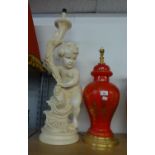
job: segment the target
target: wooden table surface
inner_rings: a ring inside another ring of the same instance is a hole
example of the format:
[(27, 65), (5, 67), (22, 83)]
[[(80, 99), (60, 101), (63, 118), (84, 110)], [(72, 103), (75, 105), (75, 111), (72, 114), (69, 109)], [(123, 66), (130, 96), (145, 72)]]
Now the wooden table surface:
[(103, 151), (92, 150), (91, 147), (83, 142), (83, 135), (85, 134), (80, 134), (80, 140), (76, 143), (68, 145), (60, 145), (62, 146), (55, 145), (51, 145), (45, 144), (39, 141), (38, 136), (38, 134), (35, 134), (35, 135), (29, 138), (29, 143), (28, 141), (29, 149), (29, 155), (127, 155), (127, 141), (126, 134), (116, 134), (115, 137), (117, 137), (119, 141), (119, 144), (110, 150), (101, 150)]

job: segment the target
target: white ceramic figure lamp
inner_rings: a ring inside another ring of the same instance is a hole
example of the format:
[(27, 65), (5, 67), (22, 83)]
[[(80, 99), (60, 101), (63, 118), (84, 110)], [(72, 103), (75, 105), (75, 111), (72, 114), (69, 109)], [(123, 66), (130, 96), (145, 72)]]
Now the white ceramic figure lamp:
[[(57, 83), (54, 88), (53, 95), (47, 102), (51, 109), (47, 111), (43, 111), (46, 116), (45, 124), (41, 130), (41, 133), (39, 137), (40, 141), (44, 143), (56, 145), (62, 145), (71, 144), (77, 142), (79, 138), (77, 131), (78, 125), (78, 117), (80, 110), (80, 106), (82, 98), (81, 88), (79, 82), (80, 80), (79, 75), (79, 71), (74, 67), (78, 54), (78, 48), (74, 43), (70, 42), (64, 42), (63, 39), (66, 31), (71, 28), (71, 23), (66, 17), (66, 10), (63, 9), (62, 18), (55, 21), (55, 26), (58, 28), (54, 35), (53, 39), (48, 41), (46, 49), (46, 54), (44, 62), (44, 65), (50, 74), (52, 74), (55, 79)], [(54, 62), (54, 52), (56, 52), (62, 61), (62, 65), (56, 65)]]

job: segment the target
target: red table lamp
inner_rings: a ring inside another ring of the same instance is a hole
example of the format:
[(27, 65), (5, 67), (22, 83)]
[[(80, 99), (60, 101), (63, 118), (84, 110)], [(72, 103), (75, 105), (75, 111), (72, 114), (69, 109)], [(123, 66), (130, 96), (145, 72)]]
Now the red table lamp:
[(118, 88), (113, 84), (109, 82), (109, 77), (113, 74), (111, 71), (109, 66), (105, 64), (104, 59), (104, 49), (100, 49), (100, 61), (101, 62), (96, 65), (91, 73), (91, 74), (94, 78), (94, 81), (89, 84), (85, 87), (83, 95), (84, 95), (84, 100), (89, 116), (91, 124), (91, 125), (85, 137), (84, 138), (85, 142), (89, 144), (94, 148), (99, 149), (109, 148), (113, 146), (119, 142), (114, 138), (114, 136), (110, 127), (112, 118), (115, 111), (118, 105), (119, 101), (120, 94)]

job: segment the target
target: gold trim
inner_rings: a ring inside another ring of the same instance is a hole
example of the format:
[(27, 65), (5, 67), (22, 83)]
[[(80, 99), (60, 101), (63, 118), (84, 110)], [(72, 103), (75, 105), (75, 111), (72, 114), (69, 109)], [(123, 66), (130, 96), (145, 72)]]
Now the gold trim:
[(31, 66), (38, 69), (43, 72), (45, 71), (45, 69), (42, 64), (40, 60), (33, 55), (31, 54), (29, 54), (28, 57), (28, 65), (32, 65)]
[(84, 142), (91, 146), (92, 149), (97, 150), (106, 150), (110, 149), (119, 143), (117, 139), (113, 137), (111, 138), (107, 138), (99, 137), (86, 133), (88, 134), (84, 135)]

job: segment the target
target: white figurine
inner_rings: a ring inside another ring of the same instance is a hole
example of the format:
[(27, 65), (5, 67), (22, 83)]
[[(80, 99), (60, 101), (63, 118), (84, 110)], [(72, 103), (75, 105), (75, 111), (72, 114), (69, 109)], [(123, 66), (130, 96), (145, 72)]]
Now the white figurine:
[[(47, 68), (48, 72), (52, 74), (55, 79), (57, 83), (54, 89), (54, 94), (47, 103), (51, 107), (51, 111), (45, 111), (46, 119), (45, 124), (41, 131), (40, 137), (39, 137), (42, 142), (49, 144), (60, 145), (64, 145), (74, 143), (78, 141), (79, 137), (77, 133), (78, 123), (77, 119), (80, 111), (80, 106), (82, 98), (80, 85), (79, 82), (80, 82), (79, 71), (73, 66), (75, 65), (78, 53), (78, 48), (74, 43), (70, 42), (63, 42), (62, 40), (66, 31), (71, 27), (71, 23), (66, 19), (63, 12), (63, 19), (57, 20), (55, 24), (58, 29), (54, 36), (53, 40), (50, 40), (47, 45), (45, 61), (44, 66)], [(54, 56), (53, 52), (57, 47), (58, 54), (62, 61), (64, 65), (59, 66), (54, 63)]]

